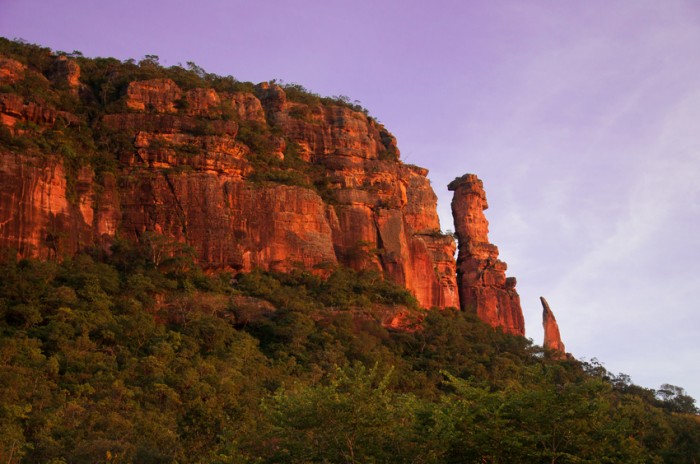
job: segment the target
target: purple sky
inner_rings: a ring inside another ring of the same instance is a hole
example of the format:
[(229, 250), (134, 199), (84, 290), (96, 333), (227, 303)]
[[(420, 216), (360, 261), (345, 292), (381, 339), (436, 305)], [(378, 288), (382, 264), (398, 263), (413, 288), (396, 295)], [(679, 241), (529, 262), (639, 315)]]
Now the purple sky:
[(322, 95), (346, 95), (361, 102), (397, 136), (404, 161), (429, 168), (444, 229), (452, 229), (447, 182), (468, 171), (483, 178), (490, 205), (491, 241), (498, 245), (511, 275), (517, 277), (529, 335), (537, 344), (542, 342), (540, 295), (545, 295), (556, 314), (567, 349), (579, 358), (599, 358), (610, 371), (628, 373), (636, 383), (656, 389), (664, 382), (680, 385), (700, 402), (700, 251), (700, 4), (695, 0), (589, 0), (569, 3), (558, 0), (437, 0), (432, 2), (407, 0), (191, 1), (0, 0), (0, 36), (21, 38), (62, 51), (80, 50), (87, 56), (112, 56), (122, 59), (158, 54), (164, 66), (193, 61), (208, 71), (256, 82), (275, 78), (298, 83)]

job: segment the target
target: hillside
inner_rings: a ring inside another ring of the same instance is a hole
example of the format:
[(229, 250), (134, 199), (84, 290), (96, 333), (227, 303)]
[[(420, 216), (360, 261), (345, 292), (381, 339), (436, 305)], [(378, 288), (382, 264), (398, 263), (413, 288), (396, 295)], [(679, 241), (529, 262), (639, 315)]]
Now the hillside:
[[(700, 420), (693, 400), (679, 387), (667, 384), (657, 391), (635, 386), (627, 375), (609, 373), (598, 361), (578, 362), (550, 339), (547, 351), (523, 337), (520, 303), (495, 246), (488, 242), (485, 193), (477, 176), (467, 175), (452, 182), (459, 257), (452, 236), (441, 233), (426, 169), (401, 163), (393, 136), (363, 109), (343, 98), (321, 98), (296, 85), (252, 84), (210, 74), (193, 64), (163, 68), (153, 56), (137, 62), (56, 54), (46, 48), (0, 39), (0, 424), (0, 461), (29, 463), (160, 462), (242, 463), (305, 462), (694, 463), (700, 459)], [(554, 334), (556, 321), (549, 310), (545, 318)]]

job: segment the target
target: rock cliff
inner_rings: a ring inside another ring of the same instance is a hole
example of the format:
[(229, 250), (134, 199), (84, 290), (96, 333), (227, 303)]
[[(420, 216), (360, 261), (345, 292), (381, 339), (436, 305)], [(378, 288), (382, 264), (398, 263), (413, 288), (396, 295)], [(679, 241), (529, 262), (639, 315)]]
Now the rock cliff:
[[(107, 248), (117, 238), (153, 244), (166, 253), (176, 245), (191, 246), (200, 265), (210, 270), (248, 271), (258, 267), (271, 270), (322, 269), (339, 264), (358, 269), (373, 269), (412, 291), (423, 307), (458, 307), (453, 238), (440, 233), (435, 197), (425, 169), (401, 163), (395, 139), (380, 123), (342, 101), (329, 101), (271, 84), (221, 90), (162, 77), (136, 80), (117, 80), (119, 70), (90, 77), (73, 61), (61, 56), (42, 73), (10, 58), (0, 58), (0, 79), (11, 89), (0, 95), (2, 142), (0, 146), (0, 248), (16, 250), (18, 256), (52, 258), (74, 253), (88, 246)], [(19, 92), (23, 77), (42, 81), (43, 96)]]
[(525, 336), (524, 320), (518, 294), (515, 289), (516, 281), (513, 277), (505, 278), (506, 264), (498, 259), (498, 248), (488, 241), (488, 223), (483, 211), (488, 208), (482, 181), (472, 174), (467, 174), (452, 181), (447, 188), (455, 193), (451, 204), (458, 242), (457, 279), (461, 310), (474, 312), (481, 319), (494, 327), (500, 327), (508, 333)]
[(544, 339), (543, 346), (546, 351), (550, 352), (554, 359), (565, 359), (567, 355), (566, 354), (565, 346), (561, 339), (559, 328), (553, 313), (550, 308), (548, 303), (544, 297), (540, 297), (541, 302), (543, 309), (542, 322), (544, 330)]

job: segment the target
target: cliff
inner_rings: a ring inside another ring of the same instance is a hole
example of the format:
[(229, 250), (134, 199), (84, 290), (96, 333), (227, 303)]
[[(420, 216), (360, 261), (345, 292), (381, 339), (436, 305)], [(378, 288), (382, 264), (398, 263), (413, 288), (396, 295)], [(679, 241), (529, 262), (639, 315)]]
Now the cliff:
[(515, 289), (516, 281), (514, 277), (506, 278), (505, 273), (508, 265), (498, 259), (498, 248), (488, 241), (488, 223), (483, 211), (488, 208), (482, 181), (472, 174), (467, 174), (452, 181), (447, 188), (455, 193), (451, 204), (458, 242), (457, 281), (461, 309), (474, 313), (482, 320), (494, 327), (499, 327), (508, 333), (525, 336), (524, 320), (518, 293)]
[(371, 268), (412, 291), (423, 307), (458, 307), (453, 238), (441, 234), (434, 195), (425, 169), (401, 163), (395, 139), (381, 124), (342, 100), (321, 99), (298, 88), (265, 83), (255, 87), (229, 79), (208, 79), (180, 68), (159, 68), (148, 62), (136, 64), (45, 56), (39, 67), (8, 57), (0, 58), (0, 132), (0, 249), (14, 249), (19, 257), (57, 258), (95, 245), (107, 250), (117, 237), (149, 245), (154, 256), (167, 255), (182, 245), (191, 247), (198, 263), (207, 269), (231, 271), (313, 269), (320, 271), (339, 264), (358, 270)]

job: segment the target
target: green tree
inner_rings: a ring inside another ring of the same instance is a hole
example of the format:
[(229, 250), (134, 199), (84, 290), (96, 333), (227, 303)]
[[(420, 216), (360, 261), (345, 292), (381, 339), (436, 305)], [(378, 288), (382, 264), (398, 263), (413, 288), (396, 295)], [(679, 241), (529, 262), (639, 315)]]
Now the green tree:
[(378, 462), (414, 462), (418, 452), (414, 432), (416, 401), (411, 395), (398, 395), (389, 389), (390, 376), (381, 376), (377, 368), (368, 370), (360, 364), (343, 369), (338, 368), (323, 382), (313, 385), (303, 385), (281, 390), (268, 402), (265, 410), (272, 427), (267, 436), (268, 445), (273, 451), (267, 458), (267, 462), (284, 462), (301, 463), (316, 462), (353, 463)]

